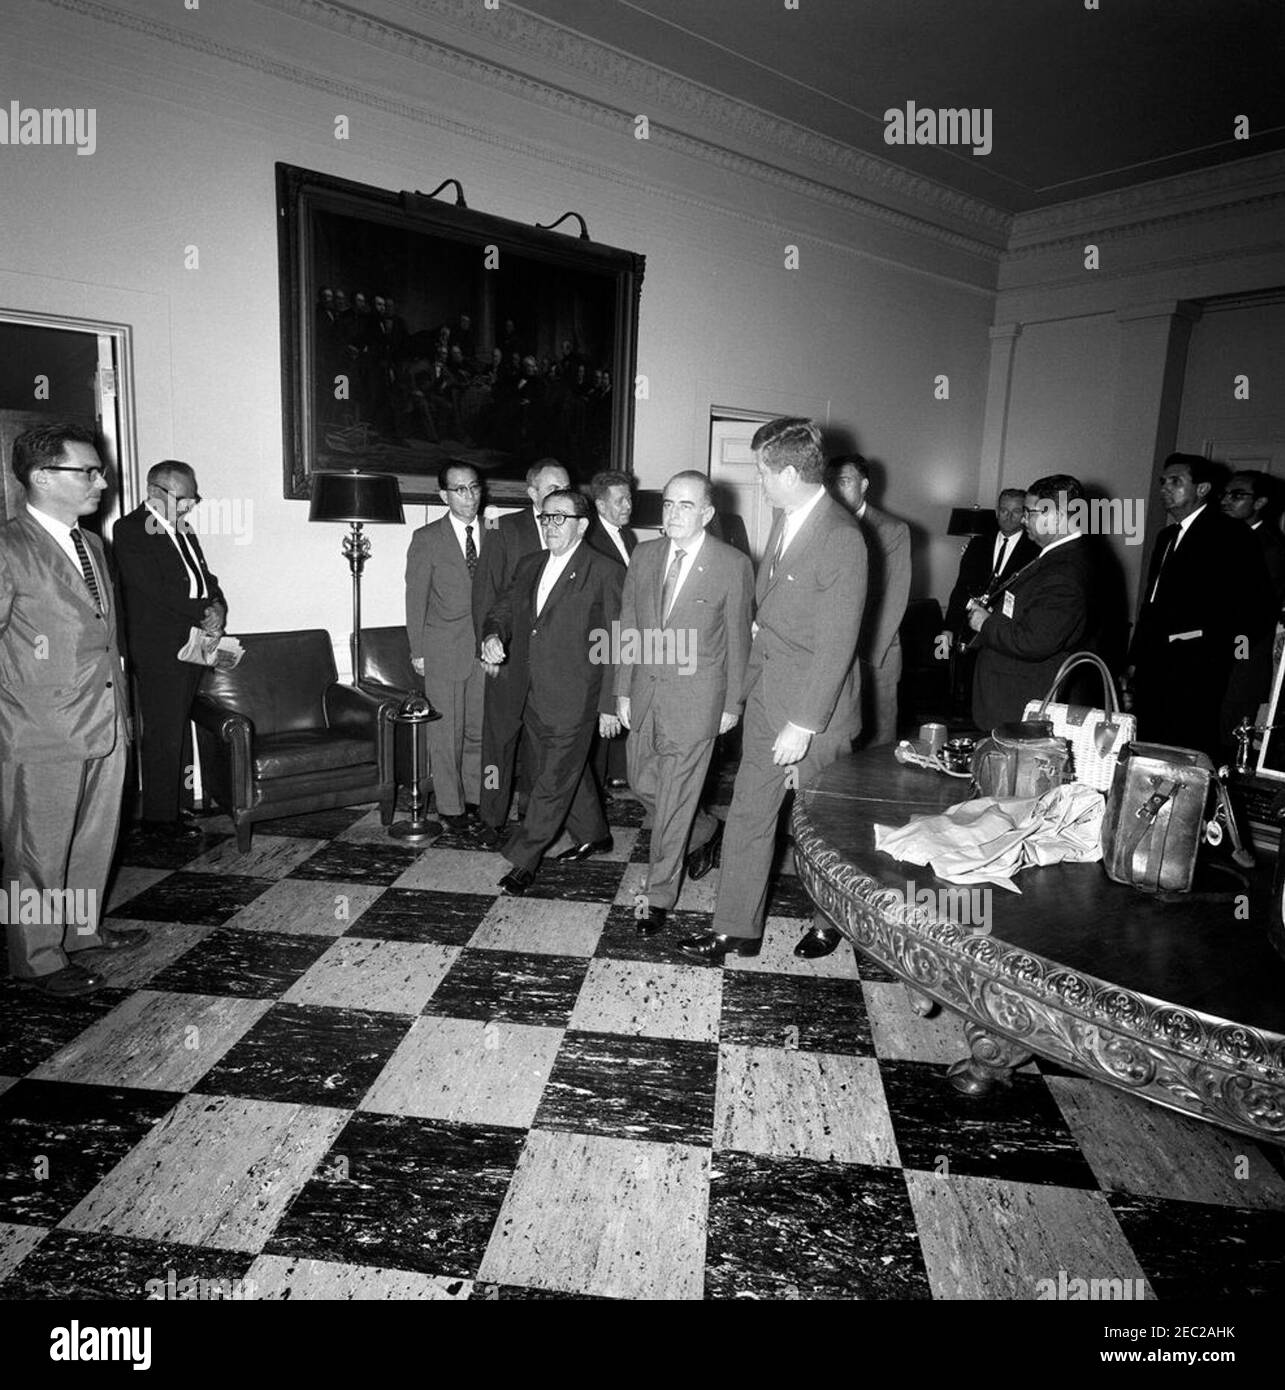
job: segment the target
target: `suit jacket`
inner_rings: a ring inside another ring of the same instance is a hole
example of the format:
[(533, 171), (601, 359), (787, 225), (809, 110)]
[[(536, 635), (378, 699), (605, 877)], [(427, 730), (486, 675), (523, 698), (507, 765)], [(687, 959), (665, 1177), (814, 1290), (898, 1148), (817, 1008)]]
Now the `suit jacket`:
[(26, 509), (0, 527), (0, 757), (23, 763), (78, 761), (108, 755), (125, 735), (127, 707), (118, 641), (118, 610), (103, 544), (93, 533), (81, 532), (100, 579), (103, 614), (97, 612), (81, 572)]
[(127, 651), (135, 668), (174, 666), (178, 650), (187, 642), (191, 627), (201, 627), (205, 609), (216, 601), (227, 603), (216, 577), (208, 570), (198, 538), (190, 532), (186, 534), (205, 577), (209, 598), (189, 599), (189, 572), (171, 538), (144, 503), (116, 522), (111, 542), (119, 574)]
[[(1006, 611), (1006, 598), (998, 598), (993, 612), (978, 635), (978, 654), (973, 687), (973, 718), (984, 731), (1000, 723), (1020, 720), (1028, 700), (1044, 698), (1063, 659), (1076, 650), (1095, 648), (1100, 623), (1091, 537), (1084, 536), (1040, 553), (1037, 559), (1008, 584), (1002, 594), (1012, 595), (1011, 614)], [(1058, 697), (1066, 701), (1072, 694), (1063, 690)]]
[(746, 698), (760, 682), (767, 718), (778, 730), (789, 722), (818, 734), (830, 728), (855, 735), (860, 729), (860, 678), (855, 656), (866, 596), (867, 574), (866, 547), (855, 519), (827, 494), (816, 505), (786, 551), (773, 577), (769, 558), (776, 553), (785, 517), (776, 517), (756, 582), (757, 626), (747, 669)]
[(448, 514), (414, 532), (408, 552), (405, 579), (406, 623), (412, 659), (423, 658), (436, 675), (457, 681), (466, 680), (476, 666), (477, 638), (474, 615), (474, 597), (481, 585), (482, 557), (497, 533), (484, 531), (480, 517), (474, 524), (474, 535), (478, 545), (478, 562), (472, 577)]
[[(1168, 543), (1179, 528), (1170, 524), (1159, 533), (1152, 554), (1130, 655), (1142, 679), (1180, 657), (1185, 667), (1197, 669), (1211, 682), (1225, 680), (1235, 657), (1237, 639), (1244, 636), (1252, 642), (1266, 633), (1275, 619), (1275, 603), (1261, 546), (1246, 544), (1244, 525), (1223, 515), (1208, 503), (1191, 521), (1183, 541), (1165, 558)], [(1200, 634), (1171, 641), (1177, 634)]]
[(481, 638), (498, 635), (506, 648), (506, 665), (526, 688), (528, 706), (544, 726), (558, 730), (577, 729), (593, 720), (597, 713), (615, 714), (611, 643), (613, 625), (619, 618), (624, 570), (581, 541), (552, 589), (539, 616), (535, 612), (538, 584), (549, 557), (546, 553), (529, 554), (519, 561), (513, 582), (495, 604), (483, 624)]
[(909, 526), (867, 503), (863, 514), (858, 520), (867, 549), (868, 574), (866, 603), (859, 643), (859, 658), (877, 668), (884, 666), (889, 658), (900, 651), (899, 630), (908, 603), (911, 573), (911, 552)]
[[(664, 537), (641, 543), (635, 551), (625, 578), (620, 614), (621, 662), (616, 671), (615, 694), (631, 699), (631, 725), (637, 728), (654, 702), (666, 739), (686, 745), (717, 736), (722, 712), (741, 713), (744, 703), (743, 689), (749, 652), (754, 581), (750, 562), (738, 550), (706, 535), (667, 620), (661, 617), (661, 596), (670, 541)], [(669, 629), (676, 635), (672, 647), (655, 635)], [(622, 646), (638, 633), (638, 651), (632, 654)]]
[[(484, 623), (498, 599), (507, 592), (514, 579), (518, 563), (524, 556), (543, 550), (539, 529), (531, 506), (527, 505), (522, 510), (501, 515), (494, 527), (487, 527), (476, 576), (477, 581), (473, 596), (474, 623), (480, 642)], [(488, 680), (488, 689), (494, 683)]]
[[(969, 542), (961, 558), (958, 578), (949, 598), (945, 618), (945, 628), (955, 633), (970, 635), (966, 612), (969, 599), (981, 595), (989, 585), (993, 561), (995, 533), (984, 536), (974, 536)], [(1023, 529), (997, 579), (1006, 579), (1036, 558), (1040, 550)]]
[[(599, 517), (595, 515), (591, 520), (589, 527), (584, 538), (585, 542), (616, 563), (624, 564), (617, 547), (606, 531)], [(638, 543), (637, 538), (629, 527), (621, 527), (621, 537), (631, 558)]]

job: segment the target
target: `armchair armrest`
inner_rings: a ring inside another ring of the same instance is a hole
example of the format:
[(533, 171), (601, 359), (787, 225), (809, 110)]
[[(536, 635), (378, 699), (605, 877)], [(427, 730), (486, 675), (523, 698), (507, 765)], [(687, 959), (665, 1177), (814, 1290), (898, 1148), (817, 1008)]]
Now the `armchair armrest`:
[(199, 732), (204, 731), (215, 750), (217, 765), (208, 774), (215, 789), (229, 806), (243, 807), (252, 804), (253, 765), (252, 758), (254, 724), (247, 716), (202, 694), (193, 701), (191, 717)]
[(417, 687), (402, 687), (366, 679), (359, 681), (358, 687), (362, 692), (377, 698), (385, 698), (395, 700), (398, 705), (410, 694), (422, 693), (422, 684)]
[(327, 688), (322, 699), (328, 727), (345, 729), (368, 736), (376, 726), (388, 723), (400, 704), (400, 698), (370, 694), (346, 685), (334, 683)]

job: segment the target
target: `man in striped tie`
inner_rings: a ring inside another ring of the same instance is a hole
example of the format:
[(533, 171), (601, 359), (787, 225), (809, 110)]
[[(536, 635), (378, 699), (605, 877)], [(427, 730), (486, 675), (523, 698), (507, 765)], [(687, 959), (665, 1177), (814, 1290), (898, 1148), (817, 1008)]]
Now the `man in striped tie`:
[(216, 637), (223, 633), (228, 608), (217, 578), (210, 571), (188, 516), (200, 503), (195, 472), (185, 461), (165, 460), (148, 469), (146, 502), (119, 520), (112, 534), (112, 550), (120, 572), (127, 652), (135, 680), (142, 783), (140, 819), (144, 827), (172, 839), (198, 839), (201, 832), (184, 817), (184, 794), (193, 788), (190, 710), (205, 668), (177, 658), (194, 627)]
[(128, 734), (127, 709), (117, 637), (117, 615), (102, 542), (78, 528), (80, 518), (94, 514), (107, 484), (90, 428), (53, 422), (24, 433), (13, 442), (12, 471), (26, 492), (26, 506), (0, 528), (0, 853), (3, 857), (0, 898), (11, 975), (59, 999), (91, 993), (103, 985), (102, 974), (79, 963), (82, 951), (137, 947), (147, 938), (140, 930), (110, 930), (101, 925), (106, 883), (118, 833)]

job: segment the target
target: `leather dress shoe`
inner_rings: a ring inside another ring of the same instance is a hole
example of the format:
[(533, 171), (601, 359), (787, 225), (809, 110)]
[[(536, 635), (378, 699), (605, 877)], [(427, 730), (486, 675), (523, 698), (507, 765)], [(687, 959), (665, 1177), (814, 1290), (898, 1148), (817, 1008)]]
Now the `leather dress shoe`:
[(149, 935), (147, 930), (122, 928), (114, 929), (104, 928), (101, 933), (104, 942), (98, 949), (113, 951), (137, 949), (145, 944)]
[(57, 971), (37, 977), (23, 978), (20, 982), (55, 998), (66, 998), (83, 996), (95, 992), (106, 983), (101, 975), (73, 963)]
[(724, 831), (724, 823), (720, 821), (714, 833), (708, 841), (704, 844), (688, 853), (685, 863), (687, 877), (693, 880), (698, 880), (706, 876), (721, 860), (721, 847)]
[(761, 938), (737, 937), (715, 932), (704, 932), (677, 942), (678, 949), (691, 958), (702, 961), (721, 962), (728, 953), (742, 956), (757, 956), (761, 948)]
[(532, 884), (535, 876), (533, 872), (529, 870), (515, 867), (500, 880), (498, 885), (503, 892), (511, 896), (522, 896)]
[(493, 848), (500, 843), (502, 836), (502, 831), (498, 828), (480, 821), (473, 829), (478, 840), (487, 848)]
[(836, 929), (813, 925), (794, 948), (794, 956), (805, 958), (817, 958), (825, 956), (833, 952), (842, 939), (842, 934)]
[(666, 924), (669, 909), (652, 905), (648, 905), (646, 914), (636, 919), (635, 926), (636, 933), (640, 936), (647, 937), (652, 936), (660, 932)]
[(614, 846), (613, 838), (609, 835), (597, 841), (578, 844), (554, 856), (555, 860), (562, 862), (578, 862), (597, 854), (610, 852)]
[(466, 812), (454, 814), (445, 814), (438, 811), (436, 819), (453, 831), (462, 832), (470, 828), (472, 821)]

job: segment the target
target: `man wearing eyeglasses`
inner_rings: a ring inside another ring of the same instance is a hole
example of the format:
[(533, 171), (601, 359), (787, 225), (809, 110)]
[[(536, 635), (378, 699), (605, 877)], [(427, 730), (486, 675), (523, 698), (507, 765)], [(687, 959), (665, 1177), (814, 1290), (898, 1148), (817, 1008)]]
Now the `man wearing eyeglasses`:
[(26, 492), (26, 507), (0, 528), (0, 833), (8, 958), (11, 975), (57, 999), (86, 995), (103, 986), (102, 974), (79, 963), (82, 951), (136, 947), (147, 937), (141, 930), (110, 930), (101, 925), (107, 878), (118, 834), (128, 735), (127, 710), (117, 635), (117, 613), (105, 552), (97, 537), (80, 529), (79, 520), (95, 513), (107, 483), (91, 429), (57, 422), (25, 432), (13, 442), (12, 471)]
[(216, 637), (224, 633), (227, 605), (217, 578), (210, 571), (189, 517), (200, 502), (195, 471), (180, 460), (163, 460), (148, 469), (146, 501), (117, 522), (111, 540), (120, 575), (128, 658), (134, 676), (142, 784), (140, 820), (144, 829), (175, 839), (197, 839), (201, 833), (186, 817), (184, 792), (190, 792), (192, 757), (190, 713), (205, 668), (179, 659), (177, 653), (188, 641), (192, 627)]
[(405, 580), (406, 621), (413, 667), (423, 677), (426, 697), (443, 718), (427, 725), (429, 766), (439, 818), (454, 830), (464, 830), (476, 817), (481, 785), (484, 673), (476, 658), (477, 643), (473, 605), (480, 583), (479, 572), (485, 544), (479, 517), (483, 491), (478, 472), (469, 465), (449, 465), (443, 474), (439, 493), (448, 510), (443, 517), (415, 531), (408, 551)]
[(520, 693), (524, 751), (532, 770), (532, 784), (524, 818), (501, 849), (512, 868), (499, 882), (503, 892), (519, 897), (532, 885), (542, 856), (564, 825), (575, 844), (562, 858), (581, 859), (611, 850), (612, 841), (588, 758), (594, 732), (607, 739), (621, 732), (613, 696), (613, 665), (603, 649), (609, 651), (613, 625), (619, 618), (624, 569), (581, 542), (589, 525), (590, 503), (578, 492), (558, 489), (543, 498), (539, 519), (547, 541), (547, 553), (531, 554), (519, 561), (512, 584), (493, 606), (483, 625), (481, 655), (488, 667), (510, 667), (515, 687)]
[[(530, 783), (530, 771), (518, 756), (524, 693), (519, 680), (507, 663), (491, 667), (485, 689), (482, 752), (483, 779), (477, 835), (483, 845), (492, 849), (503, 839), (514, 788), (515, 763), (517, 768), (519, 810), (523, 806)], [(570, 488), (569, 472), (554, 458), (544, 458), (534, 463), (525, 476), (526, 490), (532, 506), (501, 516), (494, 527), (488, 527), (487, 545), (478, 568), (480, 577), (474, 608), (475, 625), (480, 633), (493, 606), (512, 584), (519, 561), (525, 556), (546, 551), (546, 544), (538, 518), (545, 498), (553, 492)]]

